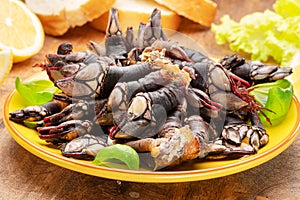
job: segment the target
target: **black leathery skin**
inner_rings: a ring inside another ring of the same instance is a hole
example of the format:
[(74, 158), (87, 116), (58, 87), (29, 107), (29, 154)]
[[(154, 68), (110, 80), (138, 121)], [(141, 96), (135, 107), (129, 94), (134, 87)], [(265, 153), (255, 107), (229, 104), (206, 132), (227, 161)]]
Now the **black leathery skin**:
[(118, 58), (119, 57), (124, 57), (125, 60), (125, 55), (127, 54), (127, 50), (125, 42), (123, 37), (121, 36), (113, 36), (106, 38), (105, 42), (106, 54), (106, 55), (110, 57), (110, 56)]
[(60, 106), (57, 102), (53, 101), (49, 102), (48, 102), (42, 105), (49, 113), (49, 115), (60, 112), (61, 111), (61, 107)]
[(148, 92), (156, 90), (165, 86), (172, 80), (164, 77), (164, 75), (162, 75), (162, 71), (158, 70), (160, 71), (156, 71), (152, 72), (144, 77), (139, 79), (136, 81), (127, 82), (128, 90), (129, 95), (130, 95), (129, 99), (136, 94), (140, 92)]
[(105, 78), (102, 90), (102, 93), (100, 94), (100, 98), (107, 98), (115, 86), (118, 82), (126, 82), (135, 80), (143, 77), (153, 71), (153, 66), (150, 65), (152, 64), (146, 63), (140, 63), (132, 65), (128, 66), (122, 67), (113, 66), (109, 67), (107, 74)]
[(151, 100), (152, 100), (152, 104), (158, 104), (162, 106), (166, 111), (169, 111), (176, 107), (176, 106), (180, 104), (182, 97), (183, 99), (184, 91), (184, 86), (177, 83), (172, 82), (172, 83), (160, 89), (153, 92), (150, 92), (148, 93)]
[(192, 79), (190, 84), (191, 84), (192, 87), (197, 88), (204, 91), (207, 89), (208, 85), (207, 85), (209, 73), (209, 68), (208, 70), (209, 64), (207, 63), (195, 63), (195, 64), (191, 66), (195, 71), (196, 79)]
[(195, 50), (183, 47), (182, 48), (190, 59), (194, 62), (197, 63), (204, 63), (211, 62), (212, 60), (200, 52)]

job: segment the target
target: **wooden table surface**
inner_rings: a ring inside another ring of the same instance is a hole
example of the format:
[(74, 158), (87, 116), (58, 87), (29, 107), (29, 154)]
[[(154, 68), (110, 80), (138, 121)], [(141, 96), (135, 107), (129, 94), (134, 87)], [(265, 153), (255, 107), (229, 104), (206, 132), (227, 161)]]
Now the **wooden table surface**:
[[(139, 183), (111, 180), (78, 173), (52, 164), (33, 155), (17, 143), (10, 135), (1, 118), (0, 123), (0, 199), (114, 199), (235, 199), (239, 200), (262, 199), (300, 199), (300, 137), (298, 136), (292, 145), (277, 157), (261, 165), (239, 173), (209, 180), (190, 182), (165, 184), (151, 183)], [(86, 25), (72, 30), (62, 37), (53, 37), (47, 36), (42, 50), (36, 55), (27, 61), (14, 65), (6, 81), (0, 88), (1, 95), (0, 104), (3, 105), (6, 97), (14, 88), (14, 82), (17, 76), (23, 80), (41, 71), (30, 67), (34, 64), (42, 62), (46, 53), (55, 52), (58, 45), (64, 41), (72, 42), (76, 51), (86, 49), (86, 44), (91, 40), (102, 42), (104, 38), (104, 34), (97, 31)], [(238, 20), (244, 15), (256, 11), (262, 11), (268, 8), (271, 9), (275, 0), (250, 0), (246, 1), (234, 0), (218, 0), (218, 10), (215, 22), (218, 23), (221, 16), (228, 12), (234, 19)], [(230, 51), (226, 47), (215, 45), (213, 34), (209, 29), (203, 29), (187, 20), (183, 20), (182, 25), (179, 31), (186, 34), (196, 41), (212, 56), (221, 57)]]

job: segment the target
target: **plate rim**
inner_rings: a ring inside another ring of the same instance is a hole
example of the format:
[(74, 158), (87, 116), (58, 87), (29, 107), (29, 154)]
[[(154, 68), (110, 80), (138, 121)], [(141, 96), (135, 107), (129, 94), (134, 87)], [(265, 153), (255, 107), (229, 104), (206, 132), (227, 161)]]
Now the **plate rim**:
[[(247, 159), (232, 163), (227, 165), (204, 169), (198, 169), (187, 171), (186, 170), (180, 171), (136, 171), (123, 169), (109, 168), (90, 164), (86, 164), (79, 160), (67, 158), (45, 150), (28, 140), (21, 134), (17, 130), (15, 126), (16, 124), (12, 122), (8, 119), (9, 111), (9, 107), (12, 97), (17, 93), (16, 89), (13, 89), (7, 96), (4, 103), (2, 116), (4, 123), (10, 134), (17, 143), (25, 149), (36, 156), (46, 161), (61, 167), (81, 173), (104, 178), (132, 182), (155, 183), (164, 183), (185, 182), (205, 180), (226, 176), (250, 169), (269, 161), (287, 149), (294, 141), (299, 133), (300, 123), (296, 123), (292, 129), (292, 134), (290, 134), (283, 140), (272, 148), (260, 154), (250, 155)], [(296, 105), (297, 121), (300, 121), (300, 105), (299, 101), (295, 95), (293, 95), (293, 100)], [(271, 154), (269, 153), (273, 153), (272, 156), (266, 156)], [(249, 163), (254, 163), (253, 165), (249, 165)]]

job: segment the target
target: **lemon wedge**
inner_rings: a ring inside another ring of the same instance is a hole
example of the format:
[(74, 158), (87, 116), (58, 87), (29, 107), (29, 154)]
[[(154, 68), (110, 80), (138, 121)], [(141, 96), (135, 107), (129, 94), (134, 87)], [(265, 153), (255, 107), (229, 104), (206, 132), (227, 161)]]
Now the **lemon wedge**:
[(299, 75), (300, 71), (300, 52), (296, 52), (290, 64), (289, 63), (289, 67), (293, 68), (293, 73), (289, 76), (286, 78), (293, 84), (294, 88), (294, 93), (297, 98), (300, 99), (300, 79)]
[(2, 50), (4, 51), (0, 51), (0, 85), (2, 84), (9, 73), (13, 65), (13, 56), (10, 50)]
[(20, 62), (25, 60), (31, 57), (40, 51), (44, 43), (44, 31), (41, 23), (36, 15), (22, 2), (18, 0), (1, 0), (0, 15), (0, 50), (9, 49), (12, 51), (13, 57), (13, 62)]

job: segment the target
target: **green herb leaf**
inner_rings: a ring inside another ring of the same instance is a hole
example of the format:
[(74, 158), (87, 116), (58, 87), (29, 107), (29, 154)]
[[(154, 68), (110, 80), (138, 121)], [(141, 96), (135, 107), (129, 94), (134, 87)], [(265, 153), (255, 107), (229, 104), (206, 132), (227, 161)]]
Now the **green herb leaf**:
[(19, 77), (17, 77), (15, 81), (15, 86), (17, 91), (26, 101), (29, 105), (40, 105), (45, 103), (51, 100), (53, 96), (53, 94), (59, 92), (59, 89), (56, 87), (54, 85), (50, 80), (34, 80), (29, 82), (23, 83), (21, 81)]
[(25, 126), (32, 129), (36, 129), (37, 127), (42, 125), (43, 124), (43, 120), (41, 121), (27, 121), (25, 120), (23, 121), (24, 125)]
[(119, 163), (120, 162), (125, 163), (130, 170), (139, 170), (139, 165), (140, 163), (139, 156), (135, 150), (131, 147), (127, 145), (120, 144), (116, 144), (114, 145), (108, 146), (101, 149), (98, 153), (93, 162), (94, 164), (98, 165), (102, 165), (110, 167), (122, 168)]
[[(262, 112), (270, 119), (273, 126), (277, 125), (283, 121), (285, 119), (286, 115), (289, 110), (292, 100), (293, 92), (293, 88), (292, 83), (285, 79), (283, 79), (275, 82), (259, 84), (253, 87), (255, 87), (255, 88), (250, 94), (254, 95), (255, 99), (259, 102), (266, 108), (272, 111), (272, 112), (266, 110), (260, 111)], [(263, 113), (259, 113), (259, 116), (264, 126), (270, 126), (266, 119), (262, 114)]]

